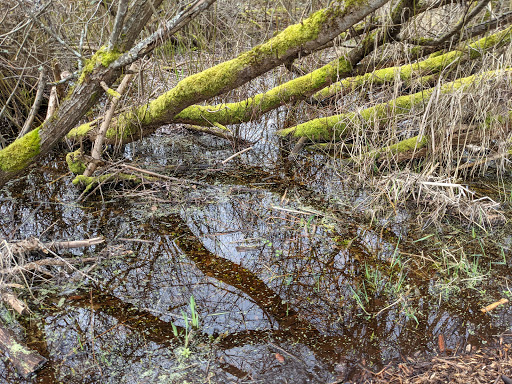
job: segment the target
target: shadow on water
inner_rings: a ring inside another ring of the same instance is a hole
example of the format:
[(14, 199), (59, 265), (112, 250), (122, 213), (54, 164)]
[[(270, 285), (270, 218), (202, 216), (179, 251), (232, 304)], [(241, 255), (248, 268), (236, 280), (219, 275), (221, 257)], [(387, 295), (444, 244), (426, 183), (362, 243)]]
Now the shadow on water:
[[(37, 379), (40, 383), (99, 383), (164, 383), (201, 382), (324, 383), (355, 377), (360, 370), (379, 370), (388, 363), (405, 357), (438, 353), (438, 335), (444, 336), (449, 354), (486, 343), (510, 327), (511, 310), (507, 307), (485, 316), (478, 309), (502, 296), (509, 276), (508, 247), (496, 247), (502, 241), (488, 236), (489, 245), (478, 238), (469, 236), (462, 255), (459, 238), (467, 239), (463, 233), (434, 234), (426, 239), (415, 234), (412, 224), (405, 223), (397, 230), (362, 223), (336, 209), (327, 210), (318, 195), (340, 192), (339, 185), (332, 184), (320, 193), (304, 188), (305, 180), (313, 180), (327, 170), (315, 162), (299, 172), (281, 169), (275, 173), (261, 167), (247, 167), (242, 175), (238, 169), (196, 169), (200, 178), (212, 184), (211, 189), (190, 189), (183, 192), (184, 203), (178, 204), (169, 192), (158, 197), (146, 190), (130, 197), (105, 194), (96, 201), (80, 205), (74, 203), (79, 193), (70, 186), (70, 178), (58, 179), (63, 172), (55, 167), (32, 173), (7, 188), (0, 208), (2, 235), (8, 239), (35, 236), (45, 240), (106, 236), (108, 248), (123, 250), (116, 253), (103, 252), (103, 260), (92, 276), (79, 283), (66, 281), (65, 275), (56, 288), (39, 282), (25, 297), (34, 312), (30, 317), (11, 319), (11, 327), (23, 330), (28, 344), (50, 360)], [(22, 382), (8, 363), (1, 363), (0, 378), (7, 383)], [(70, 252), (77, 256), (102, 253), (100, 245)], [(173, 158), (167, 151), (184, 151), (168, 147), (154, 156)], [(194, 311), (198, 314), (199, 326), (193, 328), (191, 320)], [(182, 159), (190, 170), (194, 168), (193, 158)], [(135, 160), (139, 154), (133, 149), (127, 156)], [(189, 306), (191, 296), (196, 307)], [(185, 203), (200, 200), (201, 204)]]

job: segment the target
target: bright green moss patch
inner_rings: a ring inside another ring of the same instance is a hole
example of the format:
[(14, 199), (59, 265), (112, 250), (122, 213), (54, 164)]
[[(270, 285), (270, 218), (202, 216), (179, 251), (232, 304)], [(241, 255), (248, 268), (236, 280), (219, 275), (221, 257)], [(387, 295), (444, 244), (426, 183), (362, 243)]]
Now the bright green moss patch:
[(113, 50), (108, 52), (106, 47), (102, 46), (90, 59), (85, 61), (82, 71), (81, 75), (78, 81), (79, 84), (85, 80), (86, 76), (93, 72), (93, 71), (98, 65), (102, 65), (103, 67), (107, 67), (113, 62), (120, 56), (120, 52)]
[(420, 149), (426, 146), (428, 142), (427, 136), (416, 136), (401, 141), (392, 145), (371, 151), (365, 154), (361, 155), (361, 158), (368, 157), (377, 159), (386, 154), (394, 154), (403, 153), (411, 151)]
[(305, 75), (294, 79), (276, 87), (266, 92), (236, 103), (230, 103), (213, 106), (200, 106), (196, 105), (188, 107), (175, 116), (176, 120), (197, 124), (213, 124), (217, 123), (226, 124), (235, 124), (248, 121), (295, 99), (300, 99), (334, 80), (351, 72), (352, 66), (346, 59), (341, 58)]
[(16, 140), (8, 146), (0, 151), (0, 170), (7, 172), (15, 172), (24, 169), (36, 155), (38, 155), (40, 151), (40, 143), (39, 128), (36, 128), (19, 139)]
[(111, 88), (108, 88), (107, 91), (108, 95), (109, 95), (113, 98), (119, 98), (121, 97), (120, 93), (119, 93)]
[(88, 133), (92, 130), (92, 126), (91, 123), (86, 123), (81, 125), (70, 130), (66, 136), (69, 139), (79, 139), (84, 137), (88, 135)]
[(71, 152), (66, 155), (66, 161), (68, 165), (69, 170), (73, 173), (79, 175), (83, 174), (87, 166), (83, 161), (82, 151), (79, 148), (77, 151)]
[(502, 31), (486, 37), (482, 38), (471, 44), (465, 49), (452, 51), (442, 54), (438, 52), (431, 55), (426, 59), (418, 62), (397, 67), (391, 67), (378, 70), (363, 75), (345, 79), (330, 86), (316, 93), (313, 98), (319, 101), (336, 94), (345, 90), (352, 90), (370, 83), (381, 85), (387, 84), (399, 78), (409, 86), (414, 77), (419, 77), (423, 76), (425, 81), (430, 81), (432, 77), (427, 78), (425, 76), (438, 73), (449, 65), (463, 59), (465, 55), (470, 59), (474, 59), (479, 57), (487, 50), (495, 46), (502, 46), (512, 41), (512, 26)]
[[(369, 126), (379, 122), (384, 123), (402, 114), (409, 114), (412, 108), (420, 105), (428, 100), (434, 91), (434, 87), (411, 95), (402, 96), (385, 103), (378, 104), (372, 107), (367, 108), (359, 112), (353, 112), (321, 118), (315, 119), (299, 125), (281, 130), (276, 133), (283, 136), (290, 135), (297, 137), (307, 137), (313, 140), (324, 140), (339, 139), (350, 133), (357, 133)], [(440, 89), (440, 93), (446, 94), (470, 86), (476, 82), (486, 78), (495, 76), (497, 72), (491, 71), (480, 75), (474, 75), (444, 84)], [(511, 73), (512, 69), (505, 71)]]

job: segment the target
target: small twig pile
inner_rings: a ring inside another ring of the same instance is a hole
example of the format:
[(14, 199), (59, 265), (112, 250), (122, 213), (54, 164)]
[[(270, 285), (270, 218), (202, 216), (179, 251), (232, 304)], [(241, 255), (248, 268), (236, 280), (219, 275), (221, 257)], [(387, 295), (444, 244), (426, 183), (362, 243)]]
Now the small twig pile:
[[(89, 246), (99, 244), (104, 241), (101, 237), (96, 238), (74, 241), (43, 243), (36, 238), (32, 238), (16, 242), (8, 242), (4, 240), (0, 242), (0, 297), (18, 312), (21, 313), (25, 312), (26, 308), (24, 304), (16, 298), (16, 295), (12, 292), (12, 288), (18, 288), (31, 287), (31, 282), (52, 279), (57, 277), (49, 267), (65, 267), (71, 271), (76, 272), (81, 276), (86, 276), (96, 265), (98, 257), (80, 258), (65, 258), (61, 257), (54, 252), (58, 250)], [(90, 264), (94, 263), (83, 271), (78, 269), (75, 265), (82, 264)], [(34, 254), (46, 256), (37, 260), (30, 260), (35, 258)]]
[(407, 201), (414, 200), (418, 207), (423, 207), (423, 212), (427, 215), (422, 215), (425, 219), (425, 226), (435, 222), (446, 213), (458, 216), (463, 221), (485, 227), (489, 226), (494, 223), (504, 221), (505, 217), (499, 210), (500, 204), (486, 196), (477, 198), (475, 191), (471, 191), (468, 187), (449, 179), (419, 174), (405, 170), (393, 173), (381, 178), (377, 185), (377, 191), (373, 196), (373, 203), (384, 198), (395, 208), (405, 205)]

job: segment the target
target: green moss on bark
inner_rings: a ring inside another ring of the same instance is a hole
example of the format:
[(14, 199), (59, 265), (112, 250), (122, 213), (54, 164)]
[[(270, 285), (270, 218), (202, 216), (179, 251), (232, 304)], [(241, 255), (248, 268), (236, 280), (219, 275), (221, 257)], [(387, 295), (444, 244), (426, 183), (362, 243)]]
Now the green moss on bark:
[(16, 172), (22, 170), (30, 163), (33, 158), (39, 154), (40, 150), (40, 143), (39, 128), (36, 128), (19, 139), (16, 140), (8, 146), (0, 151), (0, 170), (7, 172)]
[(93, 72), (93, 71), (98, 65), (102, 65), (103, 67), (107, 67), (113, 62), (120, 56), (120, 52), (113, 50), (108, 52), (106, 47), (102, 46), (90, 59), (85, 61), (78, 83), (81, 84), (85, 80), (86, 76)]
[[(174, 117), (174, 111), (179, 111), (181, 106), (189, 104), (191, 100), (206, 99), (213, 97), (232, 87), (237, 82), (240, 75), (244, 69), (252, 67), (257, 71), (258, 63), (274, 58), (279, 58), (288, 55), (288, 51), (304, 44), (317, 38), (328, 17), (332, 16), (333, 10), (329, 8), (318, 11), (302, 22), (294, 25), (290, 26), (270, 40), (246, 52), (231, 60), (221, 63), (202, 72), (189, 76), (178, 83), (175, 87), (149, 103), (120, 116), (116, 123), (124, 138), (138, 134), (141, 125), (146, 126), (154, 125)], [(196, 117), (200, 117), (202, 111), (196, 111)], [(115, 135), (116, 130), (111, 130), (111, 135)], [(256, 101), (262, 103), (267, 101), (262, 99)]]
[(289, 81), (266, 92), (236, 103), (230, 103), (211, 106), (200, 106), (196, 105), (188, 107), (175, 116), (176, 121), (198, 124), (213, 124), (217, 123), (226, 124), (235, 124), (248, 121), (269, 111), (287, 102), (297, 99), (303, 98), (342, 75), (350, 73), (352, 69), (352, 65), (345, 58), (341, 58), (305, 75)]
[(68, 165), (69, 170), (73, 173), (79, 175), (83, 174), (87, 166), (83, 161), (83, 157), (82, 153), (80, 149), (77, 150), (66, 155), (66, 161)]
[(391, 67), (378, 70), (363, 75), (345, 79), (330, 86), (316, 93), (313, 98), (317, 100), (321, 100), (346, 90), (353, 90), (366, 84), (370, 83), (381, 85), (391, 82), (397, 78), (409, 84), (415, 76), (419, 77), (437, 73), (445, 68), (449, 65), (466, 57), (469, 59), (474, 59), (479, 57), (491, 47), (507, 45), (512, 41), (512, 26), (504, 30), (480, 39), (473, 43), (468, 45), (466, 49), (456, 50), (443, 54), (432, 54), (425, 60), (418, 62), (397, 67)]
[(386, 147), (374, 150), (360, 156), (362, 158), (368, 157), (377, 159), (386, 154), (394, 154), (405, 153), (411, 151), (420, 149), (424, 147), (428, 144), (428, 140), (426, 136), (416, 136), (408, 139), (403, 140), (399, 142)]
[[(356, 134), (366, 127), (374, 124), (378, 121), (384, 123), (402, 113), (404, 114), (409, 113), (412, 108), (420, 105), (429, 99), (435, 88), (431, 88), (411, 95), (401, 96), (386, 103), (382, 103), (358, 112), (353, 112), (321, 118), (315, 119), (299, 125), (277, 131), (281, 136), (291, 135), (297, 137), (307, 137), (313, 140), (321, 141), (335, 139), (339, 139), (350, 133)], [(496, 71), (491, 71), (480, 75), (474, 75), (444, 84), (439, 91), (442, 93), (449, 93), (468, 86), (476, 81), (489, 76), (495, 76)], [(512, 70), (506, 70), (510, 73)]]
[(92, 127), (91, 123), (86, 123), (81, 125), (70, 130), (66, 136), (69, 139), (80, 139), (86, 137), (92, 129)]

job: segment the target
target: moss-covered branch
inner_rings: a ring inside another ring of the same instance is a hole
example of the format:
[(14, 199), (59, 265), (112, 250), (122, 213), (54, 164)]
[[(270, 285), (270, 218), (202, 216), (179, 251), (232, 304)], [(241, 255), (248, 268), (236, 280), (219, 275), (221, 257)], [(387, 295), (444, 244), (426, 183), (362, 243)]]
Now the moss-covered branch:
[[(174, 116), (189, 106), (231, 90), (268, 71), (299, 56), (304, 56), (333, 39), (341, 33), (387, 2), (389, 0), (355, 0), (348, 2), (339, 0), (332, 3), (329, 7), (316, 12), (300, 23), (290, 26), (266, 42), (244, 53), (233, 59), (217, 65), (197, 74), (188, 77), (179, 82), (175, 87), (149, 103), (121, 115), (113, 122), (112, 127), (107, 134), (107, 138), (120, 137), (125, 141), (139, 137), (153, 131), (159, 126), (172, 120)], [(78, 131), (83, 131), (85, 127), (79, 127)], [(200, 119), (203, 124), (205, 119)]]
[[(53, 116), (37, 129), (16, 140), (8, 146), (0, 150), (0, 187), (16, 176), (31, 163), (45, 155), (63, 138), (98, 101), (104, 91), (100, 85), (103, 81), (109, 87), (117, 79), (123, 67), (136, 60), (140, 56), (134, 56), (127, 52), (123, 54), (119, 50), (102, 47), (85, 64), (78, 82), (69, 93), (68, 97), (62, 102), (58, 110)], [(137, 36), (160, 1), (159, 0), (150, 5), (144, 7), (147, 11), (142, 18), (140, 14), (136, 15), (137, 19), (132, 23), (128, 22), (121, 35), (124, 40), (122, 50), (124, 51), (130, 48), (132, 41), (126, 41), (126, 35)], [(173, 19), (170, 24), (180, 27), (191, 19), (186, 17), (196, 7), (200, 8), (207, 4), (211, 4), (215, 0), (204, 0), (196, 3)], [(148, 3), (144, 1), (137, 4)]]
[(344, 79), (314, 94), (313, 99), (320, 101), (344, 91), (351, 90), (361, 87), (368, 83), (379, 85), (393, 82), (398, 77), (408, 85), (414, 77), (420, 77), (440, 72), (449, 65), (480, 57), (492, 48), (503, 46), (512, 42), (512, 26), (504, 30), (478, 40), (464, 48), (459, 50), (454, 50), (444, 54), (433, 54), (428, 58), (422, 61), (397, 67), (384, 68), (373, 72), (358, 76)]
[(398, 142), (382, 148), (377, 149), (361, 155), (360, 158), (373, 158), (377, 160), (386, 155), (392, 155), (403, 154), (412, 151), (416, 151), (423, 148), (427, 146), (428, 142), (427, 136), (422, 135), (418, 135)]
[(7, 147), (0, 151), (0, 170), (7, 172), (15, 172), (20, 170), (27, 166), (30, 162), (40, 151), (40, 143), (39, 128), (37, 128), (17, 140)]
[(323, 88), (332, 82), (350, 75), (352, 68), (358, 64), (368, 53), (384, 43), (386, 39), (392, 38), (398, 34), (403, 24), (413, 15), (417, 4), (416, 0), (402, 0), (394, 7), (389, 24), (367, 35), (360, 43), (345, 56), (335, 60), (320, 68), (276, 87), (266, 92), (236, 103), (229, 103), (212, 106), (200, 106), (196, 105), (188, 107), (175, 116), (174, 121), (197, 124), (208, 124), (219, 123), (224, 125), (245, 122), (258, 118), (266, 113), (292, 101), (303, 100), (309, 97), (316, 91)]
[[(320, 68), (303, 76), (294, 79), (265, 92), (239, 102), (203, 106), (195, 105), (186, 108), (174, 117), (168, 116), (165, 121), (160, 119), (160, 124), (167, 123), (183, 123), (199, 125), (213, 125), (218, 122), (223, 125), (236, 124), (259, 118), (264, 114), (289, 102), (306, 99), (315, 92), (340, 78), (350, 75), (353, 67), (377, 46), (381, 45), (385, 40), (397, 34), (400, 30), (400, 26), (412, 16), (416, 7), (416, 0), (402, 0), (396, 6), (391, 15), (391, 19), (388, 25), (366, 36), (359, 45), (345, 56), (335, 60)], [(141, 120), (136, 112), (123, 115), (119, 118), (125, 125), (129, 127), (129, 120), (134, 118), (134, 124), (140, 127), (138, 131), (130, 134), (136, 137), (148, 132), (145, 126), (153, 124), (152, 119)], [(85, 136), (91, 129), (91, 125), (85, 124), (71, 131), (68, 137), (76, 139)], [(126, 130), (122, 131), (124, 137), (117, 137), (118, 131), (116, 127), (112, 127), (106, 136), (112, 141), (119, 140), (128, 141), (129, 137)], [(218, 70), (230, 69), (222, 67)]]
[[(353, 112), (322, 118), (315, 119), (299, 125), (277, 131), (280, 135), (285, 136), (290, 135), (296, 137), (307, 137), (312, 140), (317, 141), (323, 141), (341, 138), (351, 134), (356, 134), (367, 127), (372, 125), (378, 122), (385, 123), (401, 114), (407, 114), (415, 107), (422, 106), (431, 96), (435, 89), (434, 87), (411, 95), (402, 96), (385, 103), (378, 104), (372, 107), (363, 110), (359, 112)], [(479, 75), (474, 75), (441, 85), (439, 93), (450, 93), (470, 86), (474, 83), (488, 77), (494, 77), (501, 72), (492, 71)], [(506, 73), (511, 74), (512, 70), (506, 70)]]

